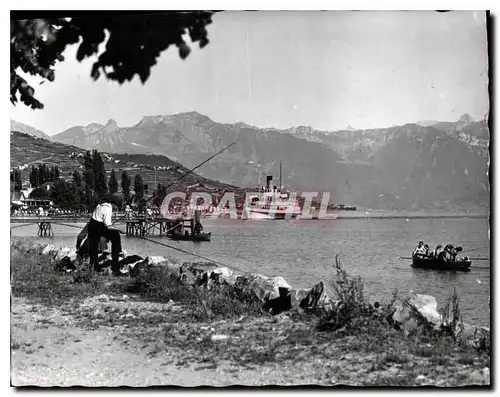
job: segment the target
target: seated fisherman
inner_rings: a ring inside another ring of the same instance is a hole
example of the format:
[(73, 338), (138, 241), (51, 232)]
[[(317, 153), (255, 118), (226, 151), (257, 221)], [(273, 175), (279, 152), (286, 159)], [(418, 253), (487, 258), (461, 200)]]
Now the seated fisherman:
[(111, 267), (114, 275), (119, 275), (120, 271), (118, 262), (119, 258), (122, 253), (121, 238), (119, 231), (111, 228), (112, 222), (112, 217), (113, 205), (120, 206), (123, 204), (123, 199), (120, 195), (112, 194), (104, 198), (101, 204), (98, 205), (92, 214), (88, 227), (89, 250), (91, 266), (97, 267), (98, 245), (101, 237), (104, 237), (111, 242), (112, 253), (112, 260)]
[[(76, 248), (78, 257), (83, 259), (89, 256), (90, 251), (89, 247), (88, 232), (88, 228), (89, 224), (87, 223), (80, 233), (78, 234), (76, 244)], [(98, 249), (98, 253), (102, 253), (108, 249), (108, 240), (102, 236), (99, 242)]]

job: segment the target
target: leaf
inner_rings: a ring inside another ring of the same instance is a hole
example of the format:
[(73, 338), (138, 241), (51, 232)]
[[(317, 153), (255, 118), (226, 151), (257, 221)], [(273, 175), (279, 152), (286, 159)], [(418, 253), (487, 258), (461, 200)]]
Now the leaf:
[(189, 47), (184, 42), (180, 44), (178, 44), (179, 52), (179, 54), (182, 59), (186, 59), (190, 53), (191, 51)]
[(100, 76), (99, 67), (100, 69), (100, 64), (98, 61), (94, 63), (91, 70), (91, 77), (95, 80), (97, 80)]
[(133, 79), (137, 74), (143, 84), (147, 81), (151, 73), (151, 67), (156, 65), (156, 60), (172, 43), (178, 47), (179, 56), (184, 59), (189, 56), (191, 49), (182, 39), (183, 34), (188, 31), (192, 41), (199, 41), (199, 47), (203, 49), (208, 43), (206, 25), (212, 23), (212, 11), (182, 12), (168, 11), (151, 14), (128, 15), (117, 17), (107, 16), (103, 18), (72, 18), (68, 20), (64, 18), (11, 20), (11, 73), (11, 84), (10, 99), (13, 104), (19, 100), (26, 105), (34, 109), (39, 109), (44, 106), (34, 97), (34, 89), (22, 86), (23, 80), (19, 80), (15, 71), (19, 68), (29, 74), (45, 78), (49, 81), (55, 81), (54, 65), (65, 60), (62, 54), (67, 46), (82, 41), (79, 45), (76, 56), (78, 62), (98, 52), (100, 44), (106, 39), (105, 31), (109, 34), (109, 39), (104, 50), (91, 68), (91, 77), (96, 81), (103, 72), (105, 77), (121, 84)]
[(142, 83), (144, 84), (148, 79), (150, 75), (150, 68), (145, 68), (140, 74), (140, 78)]

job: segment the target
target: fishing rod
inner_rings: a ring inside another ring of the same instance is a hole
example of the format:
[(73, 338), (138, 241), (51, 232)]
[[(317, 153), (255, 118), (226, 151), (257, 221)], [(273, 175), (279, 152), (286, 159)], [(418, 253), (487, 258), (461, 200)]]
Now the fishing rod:
[[(245, 272), (241, 269), (239, 269), (233, 266), (228, 265), (219, 261), (213, 260), (213, 259), (196, 254), (190, 252), (168, 244), (151, 239), (141, 236), (135, 236), (146, 241), (160, 245), (180, 252), (199, 258), (225, 267), (231, 268), (238, 271)], [(80, 229), (80, 226), (69, 224), (59, 223), (59, 225), (76, 228)], [(117, 229), (121, 234), (126, 234), (121, 230)]]
[[(194, 172), (197, 169), (218, 155), (232, 146), (239, 142), (241, 138), (240, 138), (225, 147), (207, 159), (178, 178), (171, 183), (166, 187), (165, 186), (165, 190), (169, 189), (171, 187), (182, 179)], [(114, 224), (119, 221), (124, 219), (128, 215), (126, 214), (121, 218), (116, 220), (111, 224)], [(146, 200), (146, 203), (150, 200), (156, 196), (151, 196), (150, 198)]]
[(231, 266), (219, 261), (214, 260), (210, 258), (196, 254), (168, 244), (151, 239), (141, 236), (137, 236), (140, 238), (146, 241), (160, 245), (180, 252), (199, 258), (204, 260), (210, 262), (220, 265), (224, 267), (230, 268), (244, 273), (245, 271), (236, 267), (231, 265)]

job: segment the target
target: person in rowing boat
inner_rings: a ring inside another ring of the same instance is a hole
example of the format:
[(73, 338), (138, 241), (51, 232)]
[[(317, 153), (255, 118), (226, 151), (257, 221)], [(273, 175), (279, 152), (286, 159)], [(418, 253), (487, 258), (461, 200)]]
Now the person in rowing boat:
[(418, 258), (423, 258), (425, 255), (425, 250), (423, 241), (420, 241), (415, 249), (412, 254), (413, 257)]
[(447, 244), (444, 249), (439, 255), (439, 260), (450, 263), (455, 261), (455, 258), (457, 254), (457, 252), (453, 246), (454, 245), (448, 244)]
[(451, 250), (452, 260), (454, 262), (456, 261), (456, 257), (458, 254), (458, 253), (462, 251), (462, 247), (456, 247), (452, 245), (449, 246), (451, 246)]
[(424, 247), (424, 252), (425, 250), (424, 257), (427, 258), (432, 258), (432, 251), (430, 249), (428, 244), (425, 244)]
[(440, 244), (438, 244), (435, 249), (434, 252), (434, 253), (433, 257), (437, 259), (438, 257), (439, 259), (439, 255), (442, 250), (441, 251), (442, 245)]

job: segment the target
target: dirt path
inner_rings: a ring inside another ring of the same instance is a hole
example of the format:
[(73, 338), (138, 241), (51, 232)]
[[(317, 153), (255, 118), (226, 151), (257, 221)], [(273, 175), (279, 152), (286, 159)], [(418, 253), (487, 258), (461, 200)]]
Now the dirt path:
[(388, 341), (387, 348), (378, 342), (373, 345), (353, 336), (326, 338), (311, 333), (311, 323), (293, 320), (287, 315), (246, 318), (208, 323), (193, 322), (186, 318), (182, 307), (172, 302), (161, 304), (105, 295), (71, 303), (59, 308), (51, 308), (30, 302), (23, 298), (12, 297), (11, 322), (11, 381), (14, 386), (140, 386), (163, 385), (194, 386), (261, 385), (422, 385), (455, 386), (469, 384), (489, 384), (489, 371), (484, 362), (475, 357), (452, 352), (444, 356), (434, 355), (435, 349), (423, 345), (418, 352), (403, 351), (397, 341)]
[[(13, 297), (11, 317), (11, 349), (12, 355), (11, 378), (13, 386), (26, 386), (30, 385), (45, 386), (140, 386), (163, 385), (197, 386), (201, 385), (224, 386), (235, 384), (239, 385), (286, 384), (288, 378), (281, 372), (271, 367), (254, 370), (239, 368), (233, 364), (206, 365), (194, 362), (182, 367), (165, 361), (178, 353), (177, 349), (166, 350), (152, 357), (149, 349), (145, 348), (141, 342), (130, 337), (126, 326), (116, 326), (112, 327), (100, 326), (96, 329), (87, 329), (77, 325), (78, 319), (63, 311), (39, 305), (30, 304), (26, 299)], [(149, 309), (164, 310), (163, 305), (148, 303)], [(127, 302), (128, 305), (142, 305), (139, 303)]]
[(25, 299), (12, 298), (12, 369), (11, 374), (12, 384), (16, 386), (36, 385), (41, 386), (111, 386), (192, 385), (209, 384), (217, 377), (224, 385), (238, 381), (234, 378), (225, 380), (224, 375), (213, 370), (195, 371), (191, 368), (182, 369), (164, 365), (164, 358), (168, 352), (154, 358), (148, 356), (138, 341), (131, 340), (125, 344), (120, 328), (112, 327), (101, 327), (91, 330), (75, 326), (77, 319), (58, 310), (30, 304)]

